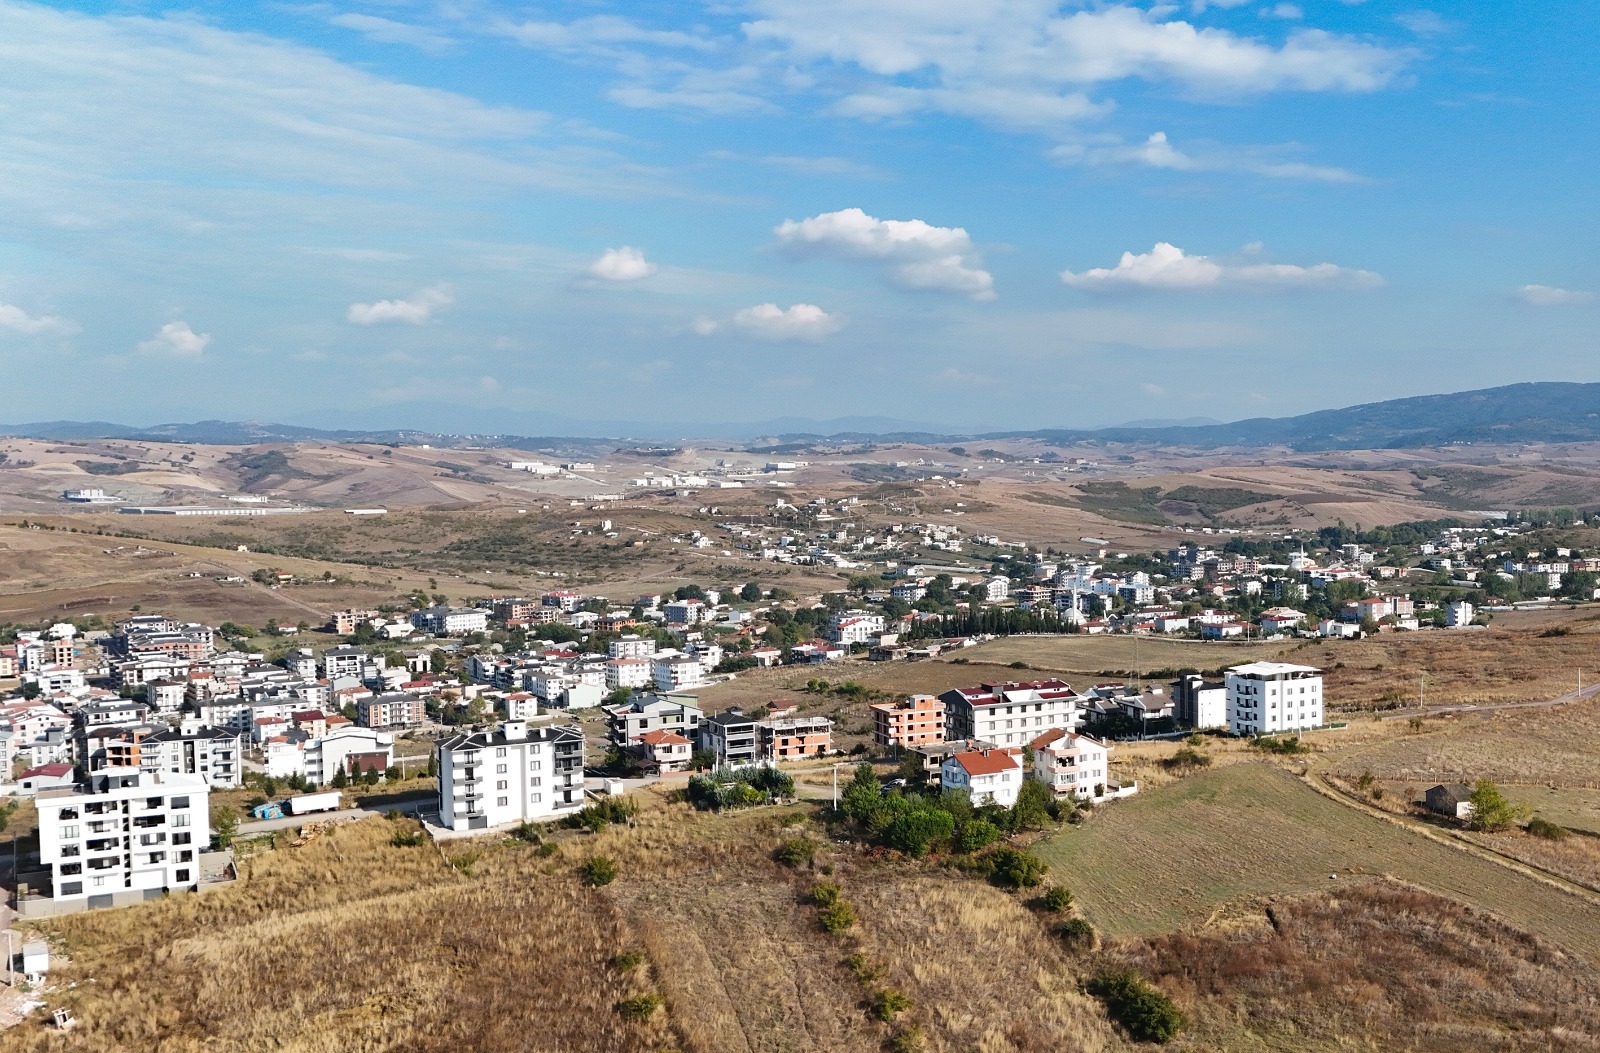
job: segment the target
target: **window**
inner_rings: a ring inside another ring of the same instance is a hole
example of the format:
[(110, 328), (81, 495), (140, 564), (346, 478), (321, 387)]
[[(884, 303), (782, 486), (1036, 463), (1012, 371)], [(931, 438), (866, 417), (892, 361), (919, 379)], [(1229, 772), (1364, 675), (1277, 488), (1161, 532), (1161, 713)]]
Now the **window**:
[(505, 774), (507, 771), (507, 764), (500, 764), (496, 766), (496, 774)]
[(106, 880), (104, 876), (96, 876), (91, 879), (92, 887), (100, 888), (104, 886)]
[(535, 776), (530, 779), (530, 785), (534, 787), (538, 787), (542, 785), (542, 777)]
[(76, 839), (79, 835), (79, 830), (77, 825), (65, 825), (61, 827), (60, 836), (63, 839)]
[(173, 817), (173, 825), (176, 827), (185, 827), (190, 825), (190, 816), (186, 814), (178, 814)]
[(502, 807), (506, 807), (509, 802), (507, 797), (497, 797), (497, 806)]
[(182, 796), (171, 798), (171, 807), (175, 809), (188, 808), (190, 805), (190, 800), (188, 796)]
[(530, 803), (540, 803), (541, 799), (541, 794), (537, 793), (530, 794)]
[(81, 850), (79, 845), (72, 844), (70, 845), (65, 845), (61, 847), (61, 855), (64, 857), (75, 857), (79, 855)]
[(73, 882), (64, 882), (61, 886), (60, 894), (64, 896), (77, 895), (82, 893), (83, 888), (81, 880)]
[(172, 843), (175, 845), (183, 845), (191, 843), (191, 835), (186, 832), (173, 835)]
[(180, 869), (175, 872), (175, 880), (179, 882), (188, 882), (190, 879), (190, 871), (186, 868), (184, 869)]
[(508, 780), (498, 780), (496, 783), (496, 790), (505, 790), (508, 786)]
[(160, 797), (147, 798), (146, 807), (153, 809), (163, 807), (164, 799)]

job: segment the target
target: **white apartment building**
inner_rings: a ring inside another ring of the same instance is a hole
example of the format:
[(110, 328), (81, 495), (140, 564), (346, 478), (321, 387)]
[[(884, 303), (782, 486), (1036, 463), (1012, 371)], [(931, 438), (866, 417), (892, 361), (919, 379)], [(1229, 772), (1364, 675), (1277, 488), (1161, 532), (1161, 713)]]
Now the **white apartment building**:
[(338, 771), (343, 770), (349, 773), (352, 759), (359, 760), (362, 770), (376, 768), (386, 771), (393, 760), (393, 734), (353, 725), (346, 725), (305, 743), (302, 750), (304, 774), (308, 782), (321, 786), (329, 785)]
[(706, 604), (699, 599), (690, 598), (665, 604), (664, 611), (668, 625), (691, 626), (699, 624), (705, 619), (707, 612)]
[(609, 736), (612, 744), (620, 749), (635, 745), (644, 733), (651, 730), (667, 730), (675, 732), (693, 740), (697, 739), (704, 712), (693, 703), (693, 696), (640, 695), (621, 705), (602, 707), (608, 718)]
[(459, 734), (439, 743), (439, 822), (451, 830), (480, 830), (518, 822), (550, 819), (580, 808), (584, 802), (584, 742), (582, 732), (575, 726), (553, 723), (548, 717), (539, 722), (507, 721), (492, 730)]
[(360, 679), (364, 664), (370, 659), (361, 648), (350, 646), (342, 646), (325, 650), (321, 656), (324, 678), (330, 681), (343, 678), (351, 678)]
[(1109, 786), (1108, 761), (1111, 746), (1088, 735), (1068, 733), (1061, 736), (1047, 746), (1036, 746), (1033, 776), (1059, 795), (1069, 795), (1085, 799), (1094, 799), (1104, 795)]
[(973, 805), (994, 804), (1009, 808), (1016, 804), (1024, 775), (1021, 757), (997, 748), (956, 753), (944, 760), (941, 769), (941, 789), (968, 793)]
[(641, 688), (650, 685), (654, 678), (652, 663), (650, 659), (645, 657), (622, 657), (610, 660), (606, 666), (606, 688), (613, 691), (622, 688)]
[(188, 721), (182, 727), (157, 732), (142, 739), (138, 745), (141, 769), (151, 773), (197, 775), (213, 789), (238, 788), (243, 774), (241, 736), (236, 730), (198, 726), (198, 722)]
[(860, 610), (852, 610), (835, 613), (830, 620), (829, 638), (831, 642), (845, 646), (868, 643), (885, 630), (885, 622), (882, 615)]
[(1010, 593), (1011, 583), (1008, 578), (1001, 576), (988, 578), (984, 583), (985, 597), (986, 602), (1001, 602), (1008, 598)]
[(656, 690), (666, 692), (704, 685), (705, 668), (700, 658), (679, 653), (671, 655), (657, 655), (652, 661), (652, 674)]
[(166, 891), (199, 887), (199, 855), (210, 843), (208, 786), (198, 775), (144, 772), (133, 768), (109, 768), (91, 774), (81, 787), (42, 791), (37, 798), (41, 863), (51, 868), (53, 897), (57, 901), (87, 900), (88, 907), (106, 907), (160, 896)]
[(1208, 682), (1200, 674), (1187, 674), (1173, 684), (1173, 698), (1176, 710), (1175, 717), (1180, 724), (1197, 729), (1223, 727), (1228, 725), (1226, 684), (1213, 681)]
[(1464, 600), (1447, 604), (1445, 622), (1446, 628), (1461, 629), (1471, 625), (1476, 612), (1472, 604)]
[(1079, 695), (1064, 681), (1054, 679), (1045, 681), (983, 684), (975, 688), (954, 689), (941, 695), (946, 707), (946, 737), (950, 740), (975, 739), (1000, 745), (1019, 748), (1050, 729), (1075, 731), (1083, 721)]
[(468, 633), (486, 631), (490, 611), (480, 608), (436, 606), (411, 613), (410, 622), (418, 630), (439, 636), (450, 635), (464, 635)]
[(1319, 727), (1323, 724), (1323, 684), (1321, 670), (1312, 667), (1272, 662), (1257, 662), (1228, 669), (1225, 679), (1227, 724), (1232, 734), (1252, 736)]
[(627, 634), (611, 641), (608, 646), (608, 657), (612, 659), (624, 659), (647, 658), (655, 654), (658, 648), (655, 639), (634, 634)]

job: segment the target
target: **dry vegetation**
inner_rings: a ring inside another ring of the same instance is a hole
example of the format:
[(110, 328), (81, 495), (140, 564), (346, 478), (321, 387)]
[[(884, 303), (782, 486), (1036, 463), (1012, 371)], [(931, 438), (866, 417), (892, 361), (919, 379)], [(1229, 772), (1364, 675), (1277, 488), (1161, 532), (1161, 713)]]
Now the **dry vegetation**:
[(1227, 903), (1249, 897), (1326, 888), (1360, 876), (1389, 875), (1480, 906), (1593, 961), (1600, 961), (1600, 907), (1521, 874), (1440, 843), (1421, 833), (1385, 823), (1323, 797), (1286, 772), (1264, 764), (1236, 764), (1199, 774), (1101, 809), (1087, 824), (1061, 832), (1037, 850), (1074, 890), (1087, 917), (1112, 936), (1149, 936), (1203, 920)]
[(1205, 928), (1118, 945), (1104, 955), (1109, 962), (1139, 966), (1179, 1001), (1195, 1025), (1183, 1048), (1199, 1051), (1288, 1050), (1406, 1050), (1418, 1053), (1532, 1053), (1600, 1050), (1593, 1024), (1600, 1012), (1600, 974), (1546, 942), (1510, 928), (1489, 914), (1396, 882), (1379, 880), (1343, 886), (1336, 892), (1273, 898)]

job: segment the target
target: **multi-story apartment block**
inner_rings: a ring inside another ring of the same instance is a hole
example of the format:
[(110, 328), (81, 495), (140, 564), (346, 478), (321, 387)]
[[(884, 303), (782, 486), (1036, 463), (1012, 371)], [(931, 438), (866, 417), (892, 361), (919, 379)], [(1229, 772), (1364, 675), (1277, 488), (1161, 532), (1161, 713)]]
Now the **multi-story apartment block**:
[(667, 692), (704, 684), (705, 668), (700, 658), (679, 653), (670, 655), (657, 655), (652, 661), (652, 673), (655, 686), (658, 691)]
[(171, 890), (194, 890), (199, 884), (199, 853), (210, 843), (208, 787), (198, 775), (147, 772), (129, 768), (110, 768), (94, 773), (80, 787), (42, 791), (35, 800), (39, 822), (40, 862), (52, 870), (52, 897), (58, 901), (86, 900), (90, 908), (156, 898)]
[(491, 730), (456, 735), (439, 743), (439, 823), (452, 830), (480, 830), (512, 823), (554, 818), (581, 807), (584, 801), (584, 739), (579, 728), (545, 719), (540, 722), (508, 721)]
[(1175, 716), (1178, 722), (1188, 727), (1199, 728), (1222, 727), (1228, 725), (1226, 684), (1222, 682), (1208, 682), (1200, 674), (1187, 674), (1172, 684), (1172, 698), (1176, 705)]
[(714, 753), (718, 765), (736, 766), (755, 763), (761, 757), (761, 736), (758, 719), (737, 708), (731, 708), (723, 712), (705, 717), (699, 725), (699, 738), (701, 747)]
[(489, 611), (479, 608), (436, 606), (411, 613), (410, 623), (419, 630), (439, 636), (450, 635), (462, 635), (487, 629)]
[(700, 624), (705, 618), (707, 611), (706, 604), (701, 600), (690, 598), (669, 603), (663, 608), (667, 624), (678, 626), (691, 626)]
[(331, 682), (336, 679), (351, 678), (359, 679), (364, 665), (368, 659), (364, 649), (352, 646), (339, 646), (324, 651), (321, 656), (322, 676)]
[(1097, 799), (1104, 796), (1109, 787), (1108, 760), (1111, 747), (1105, 742), (1087, 735), (1062, 732), (1057, 730), (1040, 737), (1031, 744), (1034, 750), (1034, 767), (1033, 776), (1059, 795), (1071, 795), (1078, 798)]
[(1081, 725), (1080, 698), (1067, 683), (1058, 679), (1041, 681), (983, 684), (975, 688), (951, 690), (940, 696), (946, 707), (946, 734), (948, 739), (977, 739), (1005, 746), (1020, 747), (1050, 728), (1074, 731)]
[(638, 696), (623, 704), (603, 708), (608, 717), (610, 743), (621, 750), (634, 745), (646, 731), (663, 729), (673, 731), (693, 740), (698, 736), (704, 713), (693, 703), (693, 697), (664, 695), (658, 693)]
[(653, 666), (650, 659), (642, 657), (630, 658), (613, 658), (606, 664), (606, 686), (610, 691), (622, 688), (640, 688), (650, 686), (653, 681)]
[(818, 716), (779, 716), (760, 722), (761, 747), (764, 757), (774, 760), (784, 760), (825, 756), (832, 750), (831, 735), (833, 723), (829, 718)]
[(874, 704), (869, 707), (873, 718), (873, 739), (876, 746), (905, 748), (945, 740), (946, 703), (937, 696), (918, 694), (897, 702)]
[(657, 646), (655, 639), (628, 633), (611, 641), (608, 646), (608, 656), (613, 659), (632, 658), (647, 658), (656, 654)]
[(1321, 671), (1313, 667), (1271, 662), (1257, 662), (1228, 669), (1225, 679), (1227, 725), (1235, 735), (1258, 735), (1320, 727), (1323, 723), (1323, 685)]
[(426, 711), (423, 699), (413, 694), (399, 692), (368, 697), (358, 700), (356, 721), (362, 728), (376, 729), (419, 726), (426, 721)]
[(866, 644), (885, 630), (885, 623), (882, 615), (860, 610), (836, 612), (830, 619), (829, 638), (831, 642), (846, 646), (857, 644)]

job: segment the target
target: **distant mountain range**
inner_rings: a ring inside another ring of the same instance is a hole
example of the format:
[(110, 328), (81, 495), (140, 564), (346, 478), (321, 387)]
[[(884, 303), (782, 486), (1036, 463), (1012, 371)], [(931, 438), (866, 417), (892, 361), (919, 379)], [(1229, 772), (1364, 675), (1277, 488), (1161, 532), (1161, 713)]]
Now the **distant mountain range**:
[[(1282, 446), (1298, 451), (1420, 448), (1455, 444), (1600, 441), (1600, 384), (1537, 382), (1450, 394), (1417, 396), (1281, 418), (1258, 418), (1218, 424), (1197, 417), (1175, 422), (1143, 421), (1102, 429), (1051, 429), (955, 435), (926, 430), (910, 422), (868, 417), (813, 421), (790, 417), (746, 424), (678, 425), (605, 424), (609, 438), (593, 435), (599, 425), (544, 418), (541, 423), (581, 434), (529, 436), (504, 432), (471, 434), (402, 429), (354, 430), (252, 422), (207, 421), (139, 427), (103, 422), (53, 421), (0, 427), (0, 435), (58, 441), (101, 439), (236, 445), (278, 442), (360, 442), (454, 446), (480, 445), (535, 450), (592, 449), (626, 443), (734, 439), (757, 445), (891, 441), (933, 443), (1028, 437), (1060, 445), (1099, 442), (1176, 446), (1201, 449)], [(514, 421), (497, 419), (483, 423), (503, 426)]]

